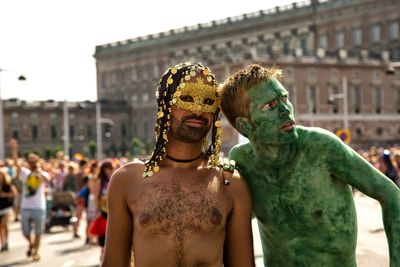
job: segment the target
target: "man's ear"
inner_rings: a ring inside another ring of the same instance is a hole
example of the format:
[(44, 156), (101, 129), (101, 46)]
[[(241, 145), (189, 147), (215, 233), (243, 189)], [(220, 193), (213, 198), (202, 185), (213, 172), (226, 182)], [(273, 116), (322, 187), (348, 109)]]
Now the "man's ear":
[(235, 121), (235, 125), (237, 129), (240, 133), (246, 137), (249, 137), (253, 129), (253, 127), (249, 120), (247, 118), (243, 117), (237, 117)]

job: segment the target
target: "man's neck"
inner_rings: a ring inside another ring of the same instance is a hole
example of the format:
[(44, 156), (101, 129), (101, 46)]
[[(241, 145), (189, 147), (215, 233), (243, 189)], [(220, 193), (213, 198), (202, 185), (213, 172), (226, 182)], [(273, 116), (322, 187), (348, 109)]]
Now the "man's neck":
[[(175, 164), (186, 163), (184, 164), (188, 163), (191, 163), (195, 161), (200, 158), (199, 156), (202, 152), (202, 142), (192, 143), (185, 142), (170, 138), (167, 145), (166, 150), (167, 155), (169, 156), (169, 160)], [(186, 162), (183, 161), (189, 161), (185, 163)]]
[(289, 163), (293, 161), (298, 151), (297, 142), (295, 141), (289, 143), (281, 144), (267, 144), (255, 142), (250, 140), (251, 145), (257, 159), (256, 162), (261, 165), (277, 167), (285, 167)]

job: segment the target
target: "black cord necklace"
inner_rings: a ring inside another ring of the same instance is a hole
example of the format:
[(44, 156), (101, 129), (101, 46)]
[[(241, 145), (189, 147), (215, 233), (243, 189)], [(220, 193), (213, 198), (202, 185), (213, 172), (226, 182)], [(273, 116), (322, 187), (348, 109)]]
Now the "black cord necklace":
[(198, 159), (202, 156), (202, 154), (201, 152), (198, 156), (192, 159), (177, 159), (172, 157), (167, 154), (166, 157), (167, 158), (171, 160), (172, 161), (180, 163), (189, 163), (194, 161)]

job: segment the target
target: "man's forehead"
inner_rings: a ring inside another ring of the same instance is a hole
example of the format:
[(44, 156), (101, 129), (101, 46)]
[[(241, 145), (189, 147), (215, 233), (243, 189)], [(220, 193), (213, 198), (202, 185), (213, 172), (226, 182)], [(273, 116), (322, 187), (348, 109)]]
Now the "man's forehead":
[(263, 81), (260, 83), (251, 88), (249, 92), (250, 96), (254, 97), (258, 97), (260, 94), (263, 95), (285, 94), (287, 91), (279, 81), (274, 78), (271, 78), (271, 79)]

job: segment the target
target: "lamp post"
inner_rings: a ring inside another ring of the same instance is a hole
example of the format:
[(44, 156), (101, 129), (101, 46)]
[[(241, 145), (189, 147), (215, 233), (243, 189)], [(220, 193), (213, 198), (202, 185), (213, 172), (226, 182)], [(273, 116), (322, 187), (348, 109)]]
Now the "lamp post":
[(101, 100), (98, 100), (96, 103), (96, 126), (97, 146), (97, 154), (98, 160), (101, 160), (103, 157), (103, 152), (102, 133), (102, 128), (101, 126), (103, 123), (112, 126), (114, 123), (112, 119), (106, 118), (102, 118), (101, 115)]
[(343, 101), (343, 129), (348, 130), (349, 130), (348, 110), (348, 103), (347, 90), (348, 92), (347, 83), (347, 78), (348, 77), (344, 76), (342, 78), (342, 93), (340, 94), (334, 94), (329, 96), (328, 104), (332, 104), (334, 103), (336, 99), (342, 99)]
[[(8, 71), (5, 69), (1, 69), (0, 67), (0, 160), (4, 160), (5, 158), (5, 149), (4, 130), (4, 126), (3, 101), (1, 95), (1, 73), (4, 71)], [(26, 79), (26, 77), (22, 75), (21, 74), (18, 78), (19, 81), (25, 81)]]
[(64, 137), (64, 155), (66, 155), (70, 156), (69, 153), (70, 140), (69, 127), (69, 113), (68, 104), (66, 100), (65, 100), (63, 104), (63, 119)]

